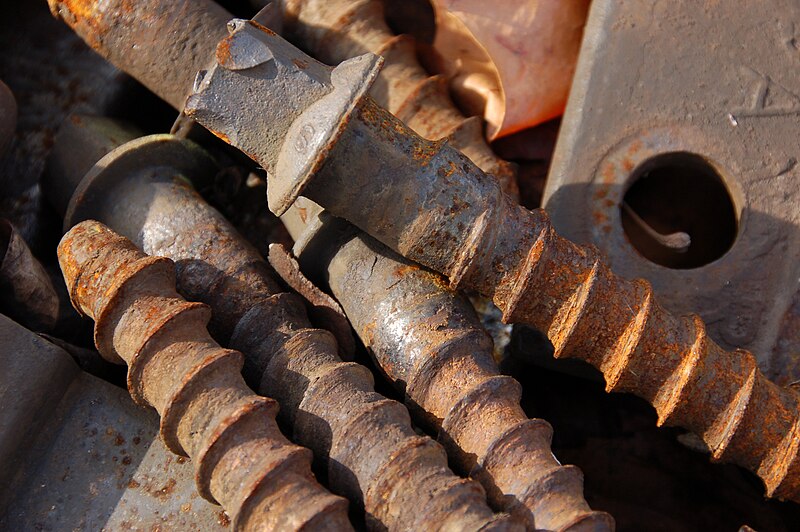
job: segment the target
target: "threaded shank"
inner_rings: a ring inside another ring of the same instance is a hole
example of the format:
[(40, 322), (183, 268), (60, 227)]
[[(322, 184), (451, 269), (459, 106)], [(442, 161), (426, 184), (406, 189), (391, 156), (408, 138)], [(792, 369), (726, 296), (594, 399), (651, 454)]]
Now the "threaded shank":
[(493, 296), (495, 303), (504, 311), (504, 321), (525, 324), (546, 332), (555, 347), (555, 357), (581, 358), (604, 372), (607, 391), (631, 392), (647, 400), (656, 408), (660, 425), (682, 426), (700, 436), (711, 450), (713, 460), (736, 463), (756, 473), (765, 483), (767, 495), (800, 502), (800, 462), (798, 458), (799, 398), (793, 390), (776, 386), (761, 373), (752, 354), (743, 350), (727, 352), (708, 337), (703, 321), (698, 316), (674, 317), (657, 303), (648, 282), (639, 279), (630, 281), (617, 276), (602, 262), (599, 252), (594, 247), (581, 247), (557, 235), (543, 210), (530, 211), (501, 202), (497, 208), (487, 212), (491, 222), (482, 225), (483, 233), (470, 244), (475, 248), (459, 250), (461, 256), (474, 258), (459, 282)]
[[(404, 394), (415, 418), (437, 432), (455, 467), (479, 480), (485, 488), (492, 503), (523, 518), (530, 528), (549, 530), (570, 530), (579, 523), (594, 530), (613, 530), (613, 518), (602, 512), (593, 512), (583, 498), (583, 476), (576, 467), (560, 465), (550, 450), (552, 427), (541, 419), (529, 419), (520, 406), (521, 387), (513, 378), (500, 375), (492, 356), (492, 342), (483, 330), (468, 301), (449, 289), (439, 276), (410, 263), (362, 234), (350, 239), (337, 250), (328, 267), (328, 283), (362, 338), (387, 376)], [(364, 274), (365, 265), (369, 265), (369, 275)]]
[[(178, 285), (183, 295), (210, 305), (215, 314), (215, 334), (246, 355), (245, 379), (261, 392), (276, 398), (295, 441), (312, 449), (327, 474), (327, 486), (365, 508), (372, 529), (419, 530), (450, 528), (462, 530), (518, 530), (521, 526), (508, 515), (494, 515), (479, 484), (459, 478), (448, 467), (444, 449), (428, 437), (420, 437), (412, 428), (406, 407), (375, 392), (372, 375), (365, 366), (341, 361), (333, 334), (312, 327), (301, 299), (296, 294), (281, 292), (269, 266), (252, 246), (248, 245), (225, 218), (171, 172), (130, 177), (120, 190), (130, 202), (107, 209), (97, 209), (107, 217), (102, 220), (138, 239), (148, 254), (167, 256), (176, 261)], [(140, 197), (147, 201), (149, 216), (141, 226), (136, 215), (142, 207), (134, 202)], [(216, 460), (216, 452), (212, 446), (208, 460)], [(211, 476), (204, 472), (198, 479)], [(99, 243), (97, 251), (107, 246)], [(109, 268), (120, 261), (110, 261)]]
[(288, 442), (276, 426), (277, 402), (251, 393), (240, 376), (242, 357), (238, 352), (221, 348), (209, 335), (205, 327), (211, 313), (206, 305), (186, 302), (175, 292), (174, 265), (169, 259), (148, 256), (137, 250), (132, 243), (96, 221), (85, 221), (66, 233), (58, 248), (59, 261), (74, 305), (79, 311), (95, 320), (95, 341), (102, 356), (129, 364), (128, 383), (132, 396), (140, 403), (152, 406), (161, 414), (161, 436), (172, 451), (195, 459), (199, 494), (224, 506), (238, 529), (349, 529), (345, 501), (329, 493), (316, 483), (310, 471), (311, 452)]

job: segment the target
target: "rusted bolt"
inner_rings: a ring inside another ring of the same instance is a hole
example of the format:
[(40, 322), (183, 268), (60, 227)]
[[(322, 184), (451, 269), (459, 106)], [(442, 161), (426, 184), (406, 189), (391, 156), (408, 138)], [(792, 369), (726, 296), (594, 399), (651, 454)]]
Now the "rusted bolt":
[(59, 311), (59, 299), (49, 276), (39, 261), (35, 258), (19, 233), (9, 221), (0, 218), (0, 309), (4, 313), (32, 330), (41, 332), (51, 330), (56, 323)]
[[(76, 188), (68, 207), (65, 226), (95, 216), (133, 238), (149, 253), (170, 257), (176, 261), (179, 290), (190, 299), (209, 304), (214, 312), (215, 335), (244, 353), (247, 379), (261, 392), (277, 398), (295, 440), (314, 449), (331, 488), (365, 507), (370, 528), (397, 530), (455, 529), (472, 530), (518, 530), (523, 527), (506, 515), (495, 515), (487, 504), (484, 491), (478, 483), (455, 476), (447, 465), (447, 456), (439, 444), (414, 432), (405, 406), (375, 393), (371, 372), (359, 364), (342, 362), (337, 353), (337, 344), (331, 332), (312, 328), (301, 300), (294, 294), (282, 291), (268, 266), (253, 247), (245, 243), (228, 221), (199, 197), (189, 185), (189, 178), (205, 179), (213, 165), (197, 146), (164, 134), (129, 141), (102, 158), (79, 183), (73, 170), (85, 166), (70, 158), (63, 166), (57, 157), (63, 153), (57, 146), (49, 166)], [(96, 137), (112, 133), (112, 128), (91, 126), (91, 117), (68, 123), (55, 141), (70, 146), (85, 135), (85, 145), (104, 145)]]
[(404, 395), (415, 421), (435, 431), (446, 448), (455, 467), (481, 481), (495, 506), (521, 516), (533, 530), (614, 530), (613, 520), (607, 513), (591, 511), (582, 494), (583, 476), (575, 466), (562, 466), (550, 451), (551, 426), (542, 419), (529, 419), (520, 406), (521, 387), (515, 379), (501, 375), (493, 359), (491, 340), (483, 329), (468, 300), (447, 287), (444, 278), (407, 261), (341, 219), (325, 215), (319, 206), (302, 197), (282, 218), (296, 242), (295, 251), (307, 269), (324, 278), (383, 372)]
[(486, 143), (482, 122), (478, 117), (465, 118), (451, 101), (445, 78), (441, 76), (430, 76), (418, 62), (414, 39), (407, 35), (395, 35), (385, 23), (383, 3), (379, 0), (358, 1), (346, 0), (285, 0), (279, 3), (284, 10), (284, 26), (287, 32), (320, 60), (328, 64), (337, 64), (357, 55), (371, 52), (383, 57), (385, 62), (370, 92), (375, 101), (395, 115), (421, 136), (433, 140), (446, 138), (451, 145), (462, 152), (487, 173), (496, 177), (505, 192), (516, 199), (518, 194), (516, 166), (499, 158)]
[[(555, 233), (544, 211), (523, 209), (502, 192), (497, 182), (444, 142), (429, 142), (419, 137), (363, 93), (372, 77), (355, 76), (349, 86), (359, 86), (354, 97), (337, 96), (336, 75), (330, 93), (314, 103), (301, 102), (307, 109), (294, 115), (286, 143), (278, 153), (265, 154), (271, 147), (259, 141), (258, 132), (269, 126), (262, 121), (266, 113), (259, 105), (272, 90), (266, 81), (212, 75), (189, 101), (190, 114), (272, 171), (270, 208), (279, 215), (302, 193), (335, 215), (345, 218), (400, 254), (447, 276), (453, 286), (473, 289), (493, 299), (507, 322), (526, 324), (546, 332), (555, 346), (555, 356), (582, 358), (604, 372), (608, 391), (628, 391), (649, 400), (659, 413), (659, 424), (680, 425), (703, 437), (715, 460), (737, 463), (760, 475), (770, 496), (800, 501), (800, 461), (797, 457), (800, 425), (797, 394), (775, 386), (760, 372), (751, 353), (743, 351), (726, 352), (706, 336), (704, 323), (697, 317), (678, 318), (663, 310), (653, 299), (651, 287), (644, 280), (628, 281), (613, 274), (603, 263), (597, 250), (572, 244)], [(309, 122), (326, 132), (312, 144), (319, 148), (297, 154), (291, 168), (273, 164), (277, 157), (288, 158), (295, 135)], [(247, 112), (229, 112), (229, 107), (248, 101)], [(258, 99), (247, 99), (248, 89), (261, 94)]]
[(325, 491), (314, 479), (310, 470), (311, 452), (288, 442), (278, 429), (275, 418), (278, 408), (274, 400), (252, 394), (239, 373), (243, 358), (239, 352), (221, 348), (204, 329), (211, 312), (205, 304), (188, 302), (176, 294), (174, 264), (167, 258), (146, 256), (128, 240), (95, 221), (84, 221), (70, 230), (58, 245), (59, 262), (75, 309), (95, 320), (95, 344), (105, 359), (128, 364), (128, 389), (137, 403), (154, 407), (161, 417), (161, 435), (167, 447), (177, 454), (194, 459), (198, 491), (205, 499), (220, 503), (232, 518), (236, 530), (329, 530), (350, 529), (344, 500)]

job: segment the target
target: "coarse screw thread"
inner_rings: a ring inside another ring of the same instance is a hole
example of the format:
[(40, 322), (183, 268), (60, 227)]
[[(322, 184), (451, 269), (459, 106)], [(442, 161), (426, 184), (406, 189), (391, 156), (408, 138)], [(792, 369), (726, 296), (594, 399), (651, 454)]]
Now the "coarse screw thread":
[(103, 357), (128, 364), (128, 385), (131, 395), (140, 404), (154, 406), (161, 417), (161, 435), (169, 450), (192, 458), (195, 462), (197, 489), (204, 498), (221, 504), (231, 516), (236, 530), (350, 530), (346, 501), (329, 493), (316, 482), (310, 470), (311, 452), (288, 442), (274, 422), (278, 407), (274, 400), (254, 395), (241, 378), (242, 354), (222, 348), (211, 339), (205, 327), (211, 313), (205, 304), (188, 302), (176, 294), (174, 264), (167, 258), (146, 256), (130, 242), (96, 221), (85, 221), (71, 229), (58, 245), (58, 257), (75, 309), (95, 320), (95, 343)]
[[(522, 516), (531, 528), (549, 530), (614, 530), (613, 519), (606, 513), (592, 511), (583, 497), (583, 475), (577, 467), (561, 465), (550, 450), (552, 427), (543, 419), (529, 419), (520, 406), (521, 387), (515, 379), (500, 374), (492, 355), (492, 342), (482, 327), (468, 300), (449, 289), (441, 277), (400, 257), (358, 230), (340, 231), (335, 228), (347, 222), (327, 219), (329, 231), (317, 237), (329, 243), (326, 251), (307, 258), (312, 261), (319, 260), (317, 255), (332, 257), (326, 267), (328, 283), (361, 337), (386, 375), (404, 393), (415, 420), (437, 431), (455, 467), (481, 481), (495, 506)], [(336, 234), (353, 235), (338, 242)]]

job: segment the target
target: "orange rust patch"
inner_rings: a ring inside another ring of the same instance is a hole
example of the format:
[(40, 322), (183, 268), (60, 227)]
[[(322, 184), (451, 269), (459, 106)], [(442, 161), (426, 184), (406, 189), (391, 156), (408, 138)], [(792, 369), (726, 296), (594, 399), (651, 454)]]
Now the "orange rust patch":
[(603, 225), (607, 224), (608, 220), (608, 218), (605, 213), (604, 213), (600, 211), (595, 211), (592, 213), (592, 217), (596, 225)]
[(301, 69), (301, 70), (305, 70), (309, 65), (310, 64), (306, 61), (300, 59), (294, 58), (292, 61), (294, 65)]
[(414, 265), (400, 265), (395, 269), (394, 276), (401, 277), (407, 274), (417, 271), (419, 268)]
[(71, 14), (77, 18), (84, 19), (89, 19), (93, 18), (96, 6), (96, 2), (91, 0), (63, 0), (61, 3)]
[(602, 174), (602, 178), (604, 183), (609, 184), (615, 181), (616, 174), (616, 170), (613, 164), (605, 164)]
[(222, 65), (229, 64), (232, 60), (232, 56), (230, 48), (231, 44), (231, 38), (229, 37), (222, 40), (218, 45), (216, 51), (216, 56), (217, 62)]
[(623, 168), (626, 172), (630, 172), (632, 171), (634, 167), (634, 163), (630, 159), (626, 157), (623, 161), (622, 164)]

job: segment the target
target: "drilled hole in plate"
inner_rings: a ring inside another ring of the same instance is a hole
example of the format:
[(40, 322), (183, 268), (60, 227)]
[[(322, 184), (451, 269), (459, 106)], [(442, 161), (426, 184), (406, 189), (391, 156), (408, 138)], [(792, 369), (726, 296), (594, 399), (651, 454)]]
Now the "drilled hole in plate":
[(655, 156), (639, 166), (634, 172), (628, 189), (620, 206), (622, 226), (629, 241), (642, 256), (657, 264), (674, 269), (688, 269), (700, 267), (721, 258), (731, 247), (737, 235), (738, 221), (733, 200), (721, 176), (709, 162), (698, 155), (686, 152), (676, 152)]

